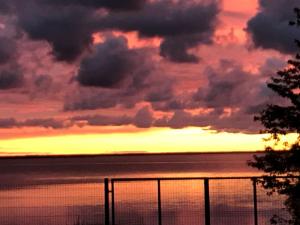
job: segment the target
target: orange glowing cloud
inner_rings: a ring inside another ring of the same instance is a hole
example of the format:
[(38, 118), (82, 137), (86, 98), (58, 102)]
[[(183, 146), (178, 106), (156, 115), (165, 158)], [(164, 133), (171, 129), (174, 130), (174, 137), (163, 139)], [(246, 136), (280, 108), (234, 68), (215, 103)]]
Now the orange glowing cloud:
[[(134, 31), (130, 32), (126, 32), (112, 31), (111, 34), (117, 37), (120, 36), (125, 36), (128, 42), (128, 46), (130, 49), (135, 48), (146, 48), (144, 47), (151, 48), (156, 48), (160, 46), (162, 39), (158, 37), (145, 38), (141, 38), (139, 37), (138, 32)], [(93, 42), (94, 44), (103, 43), (105, 40), (105, 34), (101, 33), (102, 32), (98, 32), (93, 34)]]

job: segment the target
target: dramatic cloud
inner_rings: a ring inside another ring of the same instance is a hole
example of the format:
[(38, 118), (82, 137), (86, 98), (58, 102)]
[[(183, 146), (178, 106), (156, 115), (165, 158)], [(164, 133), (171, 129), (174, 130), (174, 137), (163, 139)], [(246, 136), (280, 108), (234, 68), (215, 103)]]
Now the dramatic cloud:
[(9, 1), (5, 0), (0, 0), (0, 13), (4, 13), (5, 14), (9, 12), (11, 10)]
[[(96, 32), (103, 32), (109, 30), (118, 30), (126, 32), (131, 31), (137, 31), (140, 37), (158, 37), (162, 38), (162, 42), (160, 46), (160, 55), (174, 62), (186, 62), (195, 63), (199, 60), (197, 56), (188, 51), (200, 44), (210, 44), (215, 30), (219, 11), (219, 4), (216, 0), (206, 1), (199, 0), (194, 2), (163, 0), (156, 1), (136, 0), (123, 1), (121, 0), (78, 0), (74, 1), (70, 0), (30, 0), (25, 2), (18, 0), (13, 0), (9, 3), (2, 4), (2, 12), (10, 10), (18, 19), (18, 26), (27, 33), (32, 40), (46, 41), (52, 46), (54, 58), (61, 61), (73, 62), (92, 45), (92, 34)], [(98, 10), (102, 8), (109, 10)]]
[(152, 126), (153, 118), (154, 120), (153, 116), (152, 112), (151, 112), (149, 107), (146, 106), (146, 107), (141, 108), (136, 114), (133, 122), (136, 127), (143, 128), (148, 128)]
[(260, 7), (259, 12), (252, 18), (248, 21), (247, 30), (251, 35), (253, 42), (256, 47), (260, 47), (266, 49), (274, 49), (279, 51), (283, 53), (294, 53), (298, 50), (294, 42), (295, 39), (300, 38), (300, 30), (295, 27), (289, 26), (289, 21), (294, 20), (296, 16), (293, 11), (294, 8), (299, 5), (299, 0), (291, 0), (287, 2), (286, 0), (275, 0), (271, 1), (267, 0), (259, 0)]
[(187, 109), (196, 109), (202, 106), (201, 105), (198, 101), (195, 101), (194, 96), (194, 92), (183, 92), (180, 94), (173, 94), (171, 97), (170, 95), (168, 96), (168, 93), (165, 93), (169, 98), (164, 100), (161, 99), (161, 101), (152, 101), (151, 104), (152, 108), (155, 110), (167, 112), (169, 112)]
[(79, 5), (89, 7), (100, 8), (104, 8), (112, 10), (137, 10), (141, 8), (145, 4), (146, 0), (41, 0), (49, 4), (68, 5)]
[(3, 64), (10, 62), (14, 57), (15, 55), (16, 50), (16, 46), (15, 41), (5, 37), (0, 37), (0, 65)]
[(118, 86), (124, 81), (128, 78), (132, 78), (136, 75), (135, 72), (137, 71), (140, 60), (143, 60), (140, 54), (135, 50), (128, 49), (127, 42), (126, 38), (120, 37), (114, 37), (108, 39), (103, 43), (96, 46), (96, 49), (93, 55), (86, 58), (82, 60), (79, 71), (78, 75), (76, 78), (81, 85), (88, 86), (102, 87), (109, 88)]
[(165, 118), (158, 119), (155, 123), (156, 126), (166, 127), (170, 127), (176, 129), (182, 128), (190, 126), (195, 126), (195, 124), (193, 122), (193, 117), (190, 113), (186, 112), (183, 110), (176, 110), (173, 114), (173, 116), (169, 118), (165, 117)]
[(131, 117), (126, 115), (120, 116), (96, 115), (75, 116), (67, 119), (54, 119), (50, 118), (44, 119), (31, 119), (23, 121), (17, 121), (12, 118), (6, 118), (0, 119), (0, 128), (5, 129), (13, 128), (32, 127), (51, 129), (66, 129), (75, 126), (82, 128), (86, 126), (118, 126), (133, 125), (139, 128), (162, 127), (168, 127), (176, 129), (193, 126), (204, 127), (209, 127), (218, 131), (245, 132), (247, 133), (252, 132), (257, 132), (260, 127), (253, 123), (252, 118), (241, 113), (237, 113), (233, 114), (229, 117), (224, 117), (220, 116), (220, 112), (213, 111), (208, 114), (200, 114), (194, 115), (183, 110), (175, 111), (172, 116), (168, 117), (155, 118), (148, 107), (144, 107), (137, 112), (135, 116)]
[(70, 127), (72, 125), (69, 121), (61, 119), (54, 119), (50, 118), (42, 119), (30, 119), (22, 121), (18, 121), (12, 118), (2, 118), (4, 119), (0, 119), (0, 128), (9, 128), (18, 127), (16, 128), (25, 127), (39, 127), (57, 129), (67, 128)]
[[(181, 128), (191, 126), (209, 127), (218, 131), (243, 132), (257, 132), (260, 128), (259, 123), (254, 123), (253, 119), (254, 115), (260, 112), (267, 103), (282, 101), (282, 99), (278, 99), (266, 86), (266, 81), (270, 72), (280, 68), (284, 61), (277, 58), (268, 58), (264, 64), (260, 67), (260, 71), (256, 73), (247, 71), (239, 64), (233, 61), (224, 59), (220, 60), (219, 65), (212, 67), (207, 67), (203, 72), (207, 77), (207, 83), (201, 87), (195, 93), (186, 93), (179, 95), (175, 95), (169, 100), (161, 102), (153, 102), (152, 106), (155, 110), (159, 110), (165, 112), (174, 112), (172, 116), (166, 116), (161, 118), (157, 118), (154, 122), (154, 126), (164, 127)], [(192, 110), (192, 114), (189, 110)]]
[(20, 71), (11, 69), (13, 70), (0, 70), (0, 90), (3, 89), (8, 89), (20, 87), (23, 83), (24, 78), (22, 73)]
[(286, 60), (276, 57), (269, 57), (271, 58), (267, 58), (265, 62), (260, 68), (260, 74), (263, 76), (270, 77), (276, 74), (277, 71), (283, 69), (286, 65)]
[(78, 116), (71, 118), (71, 121), (79, 126), (87, 126), (85, 125), (94, 126), (115, 126), (128, 125), (132, 123), (132, 118), (125, 115), (121, 116), (115, 116), (97, 115), (89, 115), (85, 116)]
[(17, 125), (17, 121), (13, 118), (4, 118), (0, 119), (0, 128), (11, 128), (16, 126)]
[(170, 83), (166, 82), (165, 83), (161, 83), (159, 86), (155, 87), (146, 95), (145, 99), (146, 101), (154, 103), (155, 102), (167, 101), (171, 99), (172, 99), (173, 95), (173, 91)]
[(265, 83), (259, 79), (256, 75), (245, 71), (241, 66), (231, 61), (225, 60), (221, 60), (220, 63), (219, 68), (215, 69), (211, 67), (208, 67), (205, 72), (208, 78), (208, 86), (200, 88), (193, 98), (197, 101), (200, 101), (204, 103), (206, 107), (213, 108), (236, 107), (241, 107), (245, 104), (249, 104), (254, 101), (257, 101), (256, 95), (260, 90)]
[(180, 129), (186, 127), (204, 127), (221, 132), (221, 131), (232, 132), (257, 133), (260, 128), (259, 124), (253, 122), (253, 117), (245, 114), (243, 111), (239, 111), (233, 112), (229, 114), (225, 111), (221, 109), (221, 110), (216, 109), (211, 111), (208, 113), (204, 113), (192, 114), (186, 111), (182, 110), (178, 110), (174, 112), (172, 116), (168, 117), (164, 117), (154, 120), (154, 126), (161, 127), (170, 127), (176, 129)]
[(16, 18), (15, 26), (18, 31), (25, 31), (32, 40), (41, 41), (47, 41), (51, 46), (53, 50), (52, 52), (56, 60), (63, 61), (72, 62), (86, 50), (92, 43), (92, 34), (94, 31), (93, 27), (94, 15), (97, 11), (94, 9), (85, 7), (75, 3), (70, 5), (61, 3), (61, 5), (51, 4), (46, 3), (49, 0), (30, 0), (26, 1), (18, 0), (0, 0), (0, 12), (10, 14), (11, 16)]
[(126, 109), (132, 109), (139, 102), (143, 101), (143, 89), (139, 90), (136, 90), (136, 92), (131, 92), (131, 87), (125, 87), (120, 89), (86, 88), (79, 88), (79, 90), (72, 91), (69, 93), (67, 95), (64, 102), (64, 111), (92, 110), (99, 109), (105, 109), (117, 107), (119, 106)]
[(57, 60), (61, 60), (69, 62), (73, 61), (87, 48), (92, 44), (92, 36), (93, 30), (92, 25), (93, 11), (85, 8), (73, 6), (65, 7), (54, 7), (36, 3), (31, 1), (25, 4), (20, 4), (17, 13), (18, 11), (19, 26), (26, 31), (30, 38), (34, 40), (45, 40), (53, 47), (53, 54)]
[(164, 1), (155, 1), (148, 4), (141, 10), (134, 13), (126, 12), (108, 14), (98, 23), (99, 29), (117, 29), (123, 31), (137, 31), (141, 37), (161, 37), (164, 39), (161, 45), (160, 51), (161, 55), (175, 62), (197, 62), (198, 60), (197, 56), (189, 53), (188, 50), (200, 44), (207, 44), (211, 42), (216, 23), (216, 18), (219, 10), (217, 2), (213, 1), (207, 4), (203, 2), (197, 2), (187, 3), (184, 1), (180, 1), (175, 4), (173, 1), (166, 0)]
[[(256, 13), (247, 11), (233, 16), (228, 14), (228, 8), (220, 14), (221, 2), (217, 0), (36, 0), (0, 0), (0, 92), (3, 109), (0, 113), (0, 128), (18, 128), (25, 127), (55, 129), (76, 129), (87, 126), (114, 126), (131, 125), (139, 128), (168, 127), (179, 129), (187, 126), (208, 127), (218, 131), (257, 132), (259, 128), (258, 124), (253, 122), (253, 116), (263, 109), (266, 104), (279, 101), (266, 86), (267, 78), (286, 65), (285, 55), (263, 49), (274, 49), (286, 53), (295, 51), (293, 41), (300, 33), (287, 24), (294, 17), (292, 9), (297, 0), (292, 0), (286, 8), (286, 1), (280, 0), (269, 1), (260, 0), (258, 12), (250, 21), (248, 16)], [(249, 51), (244, 44), (244, 26), (248, 20), (247, 31), (252, 37), (254, 46), (262, 48), (258, 51)], [(11, 111), (15, 111), (11, 118), (5, 118)], [(222, 34), (231, 41), (222, 41)]]
[(155, 101), (147, 96), (146, 100), (151, 102), (153, 109), (166, 112), (186, 110), (209, 109), (239, 108), (243, 108), (250, 104), (259, 104), (269, 96), (267, 90), (266, 81), (271, 72), (274, 73), (274, 68), (278, 68), (279, 64), (284, 63), (276, 58), (270, 58), (261, 67), (259, 72), (251, 72), (246, 70), (242, 65), (231, 60), (221, 59), (217, 65), (205, 67), (201, 73), (205, 78), (205, 79), (197, 90), (193, 89), (187, 90), (177, 90), (177, 93), (172, 95), (165, 89), (162, 93), (158, 89), (155, 93), (161, 93), (162, 97), (159, 101)]
[(51, 118), (39, 119), (41, 118), (30, 119), (22, 121), (18, 121), (12, 118), (0, 118), (0, 128), (3, 129), (15, 128), (30, 127), (42, 128), (51, 129), (65, 129), (74, 126), (84, 127), (85, 126), (119, 126), (132, 124), (134, 119), (125, 115), (123, 116), (117, 116), (95, 115), (88, 115), (84, 116), (75, 116), (70, 118), (64, 119), (55, 119)]
[(196, 55), (188, 53), (188, 50), (192, 48), (197, 46), (201, 40), (208, 43), (210, 42), (209, 37), (207, 39), (202, 37), (200, 36), (202, 35), (188, 35), (190, 36), (176, 37), (171, 37), (165, 38), (160, 47), (160, 55), (174, 62), (178, 62), (195, 63), (199, 62), (199, 58)]
[[(128, 109), (132, 109), (139, 102), (143, 101), (145, 93), (152, 90), (151, 87), (155, 86), (152, 80), (154, 79), (152, 71), (147, 62), (143, 65), (140, 61), (140, 66), (137, 70), (131, 73), (126, 74), (123, 81), (118, 85), (114, 86), (110, 88), (106, 87), (90, 86), (80, 86), (75, 89), (71, 89), (67, 94), (65, 98), (64, 105), (64, 111), (90, 110), (99, 109), (105, 109), (112, 108), (120, 106)], [(97, 71), (97, 74), (91, 74), (96, 76), (100, 73), (102, 77), (101, 71)], [(105, 76), (111, 76), (108, 72)], [(112, 70), (115, 69), (111, 66)]]
[(58, 129), (67, 128), (71, 126), (71, 124), (66, 120), (60, 120), (49, 118), (45, 118), (47, 119), (29, 119), (23, 122), (21, 122), (17, 125), (21, 127), (23, 126), (26, 127), (42, 127), (47, 128)]

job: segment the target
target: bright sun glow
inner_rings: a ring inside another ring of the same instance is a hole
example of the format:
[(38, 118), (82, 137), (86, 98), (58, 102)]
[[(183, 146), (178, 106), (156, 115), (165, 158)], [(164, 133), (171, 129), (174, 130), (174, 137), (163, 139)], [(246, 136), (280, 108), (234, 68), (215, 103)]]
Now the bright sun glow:
[(120, 133), (84, 134), (69, 135), (46, 137), (24, 138), (5, 140), (0, 141), (1, 152), (8, 152), (18, 154), (44, 154), (88, 154), (123, 153), (150, 152), (148, 153), (169, 152), (194, 152), (237, 151), (249, 151), (262, 150), (264, 146), (261, 135), (234, 134), (230, 133), (214, 133), (197, 128), (186, 128), (184, 129), (155, 129), (145, 130), (141, 129), (131, 133)]

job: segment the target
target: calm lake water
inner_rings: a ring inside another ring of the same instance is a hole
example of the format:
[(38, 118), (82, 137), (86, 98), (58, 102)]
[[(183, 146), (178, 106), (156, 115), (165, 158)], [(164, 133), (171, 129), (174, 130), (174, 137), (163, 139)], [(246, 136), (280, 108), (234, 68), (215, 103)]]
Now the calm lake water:
[[(103, 178), (138, 177), (198, 177), (257, 176), (262, 174), (246, 165), (247, 160), (252, 159), (252, 154), (248, 153), (230, 154), (192, 154), (170, 155), (141, 155), (53, 158), (0, 159), (0, 225), (98, 225), (103, 224), (104, 212), (103, 208), (104, 200), (104, 191)], [(210, 183), (211, 225), (231, 225), (254, 224), (253, 215), (253, 188), (251, 180), (212, 180)], [(203, 180), (187, 180), (183, 181), (161, 181), (162, 212), (162, 225), (173, 225), (204, 224), (204, 195)], [(118, 182), (114, 184), (115, 196), (115, 224), (122, 225), (157, 225), (157, 181), (139, 181), (137, 182)], [(258, 187), (259, 224), (269, 224), (269, 218), (275, 213), (282, 213), (283, 199), (277, 196), (268, 197), (263, 189)]]

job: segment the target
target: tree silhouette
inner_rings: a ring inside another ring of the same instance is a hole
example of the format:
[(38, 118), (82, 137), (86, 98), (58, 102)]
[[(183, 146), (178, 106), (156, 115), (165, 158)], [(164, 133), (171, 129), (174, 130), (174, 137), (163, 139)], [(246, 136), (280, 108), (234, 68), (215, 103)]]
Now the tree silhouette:
[[(300, 179), (295, 177), (300, 175), (300, 54), (297, 54), (295, 59), (289, 60), (287, 66), (282, 70), (278, 71), (276, 75), (272, 77), (270, 83), (267, 84), (272, 91), (286, 100), (286, 104), (273, 104), (267, 105), (265, 109), (254, 119), (260, 121), (265, 129), (261, 132), (271, 134), (269, 139), (274, 141), (275, 145), (281, 142), (281, 137), (291, 133), (297, 134), (295, 140), (284, 143), (286, 150), (276, 151), (271, 147), (267, 147), (264, 155), (260, 156), (254, 156), (254, 160), (248, 163), (249, 165), (263, 171), (268, 175), (259, 181), (266, 190), (271, 194), (276, 192), (287, 197), (285, 203), (286, 208), (291, 216), (285, 218), (275, 215), (271, 218), (271, 224), (281, 224), (300, 225)], [(295, 26), (300, 30), (300, 8), (295, 8), (296, 19), (290, 22), (290, 26)], [(300, 40), (296, 40), (296, 45), (300, 50)], [(278, 178), (278, 176), (289, 176), (289, 178)]]

